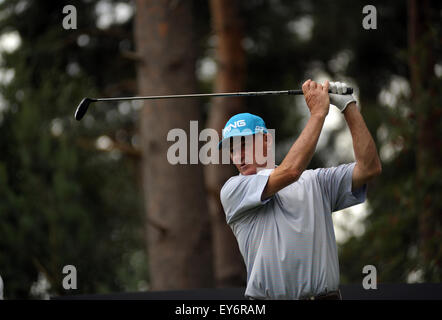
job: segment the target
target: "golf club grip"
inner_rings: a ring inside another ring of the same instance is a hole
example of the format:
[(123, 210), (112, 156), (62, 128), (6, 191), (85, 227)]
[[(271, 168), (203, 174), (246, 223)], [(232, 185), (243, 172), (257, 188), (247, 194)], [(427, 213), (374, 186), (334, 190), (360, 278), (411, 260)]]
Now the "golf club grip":
[[(303, 93), (303, 91), (301, 90), (288, 90), (288, 94), (291, 95), (302, 95)], [(346, 91), (345, 95), (349, 94), (353, 94), (353, 88), (349, 87), (347, 87), (347, 91)], [(329, 91), (327, 92), (334, 94), (339, 94), (337, 93), (333, 93), (329, 88)]]

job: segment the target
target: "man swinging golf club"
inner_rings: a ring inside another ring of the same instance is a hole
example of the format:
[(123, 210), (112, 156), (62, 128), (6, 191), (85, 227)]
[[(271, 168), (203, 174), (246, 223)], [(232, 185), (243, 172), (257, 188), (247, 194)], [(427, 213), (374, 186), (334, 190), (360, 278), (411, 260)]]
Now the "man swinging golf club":
[[(353, 95), (346, 94), (347, 86), (340, 82), (319, 84), (308, 79), (302, 87), (305, 100), (310, 111), (310, 118), (301, 133), (279, 166), (275, 166), (272, 161), (258, 162), (250, 145), (257, 146), (257, 136), (262, 135), (260, 147), (267, 151), (271, 138), (261, 118), (247, 113), (235, 115), (226, 124), (220, 147), (229, 147), (231, 157), (240, 174), (230, 178), (222, 188), (220, 195), (227, 221), (237, 239), (239, 247), (247, 268), (247, 285), (245, 296), (250, 299), (341, 299), (339, 288), (339, 267), (337, 249), (331, 213), (364, 202), (366, 195), (366, 183), (381, 173), (381, 165), (374, 142), (358, 109)], [(326, 117), (331, 103), (338, 107), (343, 114), (351, 132), (356, 162), (331, 168), (306, 169), (313, 155)], [(232, 130), (232, 124), (243, 124)], [(252, 160), (245, 164), (246, 158)]]

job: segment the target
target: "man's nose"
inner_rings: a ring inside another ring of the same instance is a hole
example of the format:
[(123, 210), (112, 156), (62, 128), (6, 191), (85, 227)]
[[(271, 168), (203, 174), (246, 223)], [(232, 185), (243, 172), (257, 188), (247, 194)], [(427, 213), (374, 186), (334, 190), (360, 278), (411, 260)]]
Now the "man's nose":
[(234, 164), (241, 164), (244, 157), (244, 151), (242, 150), (235, 150), (237, 151), (233, 151), (232, 158)]

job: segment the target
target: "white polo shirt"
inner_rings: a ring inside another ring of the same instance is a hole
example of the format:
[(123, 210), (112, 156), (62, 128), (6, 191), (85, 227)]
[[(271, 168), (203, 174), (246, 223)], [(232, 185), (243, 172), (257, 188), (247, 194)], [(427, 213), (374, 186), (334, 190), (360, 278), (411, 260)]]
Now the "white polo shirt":
[(258, 174), (244, 176), (240, 174), (229, 179), (222, 188), (220, 195), (227, 221), (237, 239), (239, 247), (247, 268), (247, 285), (245, 296), (257, 299), (298, 299), (306, 296), (319, 294), (339, 289), (339, 263), (331, 213), (364, 202), (366, 195), (366, 185), (352, 193), (352, 174), (355, 163), (329, 168), (324, 168), (313, 170), (305, 170), (297, 181), (284, 188), (265, 201), (260, 200), (272, 169), (261, 170)]

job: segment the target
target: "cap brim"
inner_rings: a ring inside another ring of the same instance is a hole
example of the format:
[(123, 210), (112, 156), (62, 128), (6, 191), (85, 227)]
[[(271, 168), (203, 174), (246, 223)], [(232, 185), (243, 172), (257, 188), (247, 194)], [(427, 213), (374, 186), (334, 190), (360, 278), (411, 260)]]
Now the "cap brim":
[(230, 145), (230, 143), (228, 144), (226, 142), (231, 140), (233, 137), (244, 136), (248, 136), (253, 135), (256, 133), (254, 132), (248, 132), (246, 133), (242, 133), (234, 134), (221, 140), (218, 145), (218, 149), (221, 149), (225, 147), (225, 146)]

